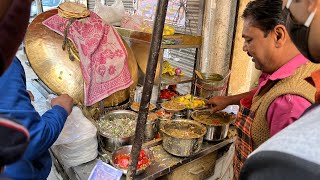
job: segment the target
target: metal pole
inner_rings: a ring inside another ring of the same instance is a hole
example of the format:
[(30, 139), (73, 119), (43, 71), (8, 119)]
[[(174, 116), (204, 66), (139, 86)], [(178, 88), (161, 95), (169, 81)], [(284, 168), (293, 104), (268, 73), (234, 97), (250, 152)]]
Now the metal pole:
[(144, 135), (148, 111), (149, 104), (153, 87), (155, 74), (159, 56), (159, 51), (161, 46), (162, 36), (164, 25), (167, 9), (168, 4), (168, 0), (158, 0), (156, 15), (154, 21), (153, 33), (151, 42), (151, 46), (149, 54), (148, 62), (145, 79), (144, 83), (140, 108), (138, 116), (138, 121), (136, 127), (135, 136), (130, 157), (130, 162), (126, 179), (129, 180), (133, 179), (135, 175), (138, 162), (138, 157), (140, 153), (141, 148)]

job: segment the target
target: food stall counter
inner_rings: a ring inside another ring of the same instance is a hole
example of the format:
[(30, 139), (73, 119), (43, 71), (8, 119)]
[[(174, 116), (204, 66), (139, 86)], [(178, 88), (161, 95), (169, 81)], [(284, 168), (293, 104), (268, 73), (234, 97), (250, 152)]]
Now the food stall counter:
[[(220, 149), (233, 142), (234, 142), (234, 138), (230, 139), (226, 139), (222, 141), (218, 142), (204, 142), (200, 151), (196, 154), (192, 156), (188, 157), (180, 157), (174, 156), (166, 152), (162, 147), (161, 140), (154, 140), (148, 143), (148, 148), (153, 154), (153, 159), (151, 165), (147, 168), (145, 172), (135, 177), (138, 179), (144, 180), (147, 179), (155, 179), (159, 177), (163, 176), (172, 172), (177, 168), (182, 166), (188, 163), (192, 163), (198, 159), (216, 151)], [(57, 158), (54, 166), (60, 166), (56, 168), (65, 171), (60, 173), (66, 173), (68, 177), (75, 177), (80, 180), (87, 180), (89, 177), (93, 169), (98, 161), (98, 159), (95, 159), (89, 162), (82, 164), (78, 166), (72, 167), (69, 169), (63, 169), (60, 164), (58, 154), (53, 150), (53, 155)], [(121, 179), (125, 179), (126, 177), (124, 174)]]

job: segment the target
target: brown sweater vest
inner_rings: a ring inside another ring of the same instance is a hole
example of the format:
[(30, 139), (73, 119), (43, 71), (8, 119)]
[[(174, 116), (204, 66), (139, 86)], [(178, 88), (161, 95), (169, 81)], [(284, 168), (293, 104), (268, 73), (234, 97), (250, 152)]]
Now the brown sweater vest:
[(254, 96), (252, 103), (251, 110), (255, 112), (255, 117), (252, 124), (251, 130), (251, 134), (253, 142), (253, 150), (255, 149), (265, 141), (270, 138), (270, 134), (268, 125), (267, 114), (268, 109), (271, 103), (277, 98), (283, 95), (287, 94), (298, 95), (305, 98), (312, 103), (314, 103), (315, 92), (316, 92), (315, 88), (304, 79), (310, 76), (312, 72), (320, 68), (320, 66), (309, 62), (309, 63), (303, 65), (296, 70), (293, 75), (284, 79), (280, 80), (276, 82), (270, 82), (263, 87), (259, 93), (259, 94)]

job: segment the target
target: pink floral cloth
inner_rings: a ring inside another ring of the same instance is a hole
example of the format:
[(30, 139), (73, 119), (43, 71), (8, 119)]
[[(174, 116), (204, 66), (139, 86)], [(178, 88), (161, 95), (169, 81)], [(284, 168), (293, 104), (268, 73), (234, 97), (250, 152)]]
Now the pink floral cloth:
[[(81, 68), (85, 83), (84, 88), (84, 105), (89, 106), (103, 99), (120, 90), (128, 88), (133, 82), (128, 66), (127, 56), (127, 52), (121, 39), (116, 30), (105, 22), (97, 15), (91, 11), (90, 17), (73, 22), (69, 29), (68, 37), (75, 45), (79, 52), (81, 63)], [(68, 22), (68, 20), (57, 15), (55, 15), (42, 22), (44, 25), (54, 31), (61, 35), (63, 35), (65, 29)]]

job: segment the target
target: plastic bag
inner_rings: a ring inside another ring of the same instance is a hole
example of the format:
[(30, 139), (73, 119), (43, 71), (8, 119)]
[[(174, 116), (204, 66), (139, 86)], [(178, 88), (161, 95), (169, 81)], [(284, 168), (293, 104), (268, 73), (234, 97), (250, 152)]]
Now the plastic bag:
[(120, 26), (120, 24), (121, 20), (125, 13), (125, 9), (122, 0), (117, 0), (110, 6), (103, 5), (100, 0), (96, 0), (95, 3), (94, 12), (102, 18), (103, 20), (112, 25), (116, 25)]
[(121, 25), (120, 27), (127, 29), (129, 29), (139, 31), (144, 31), (145, 28), (143, 16), (138, 15), (134, 14), (133, 15), (127, 14), (125, 14), (121, 21)]
[(49, 94), (46, 100), (46, 105), (48, 110), (52, 108), (51, 101), (52, 99), (57, 97), (59, 97), (53, 94)]
[(60, 155), (63, 165), (67, 168), (79, 165), (87, 162), (92, 160), (96, 158), (98, 154), (97, 130), (95, 126), (84, 116), (81, 110), (77, 107), (73, 107), (72, 113), (69, 116), (66, 121), (63, 129), (58, 138), (54, 144)]
[(63, 165), (67, 168), (77, 166), (84, 163), (88, 162), (96, 158), (98, 154), (98, 145), (97, 141), (96, 136), (91, 138), (67, 144), (61, 144), (55, 147), (58, 151)]
[(239, 109), (239, 105), (231, 105), (227, 106), (224, 110), (221, 110), (230, 114), (232, 113), (236, 115), (238, 114)]
[(93, 137), (96, 136), (97, 130), (95, 126), (84, 116), (81, 110), (77, 107), (73, 107), (72, 113), (69, 115), (66, 121), (63, 129), (58, 138), (54, 144), (54, 145), (65, 144), (73, 143), (74, 142), (88, 139)]

